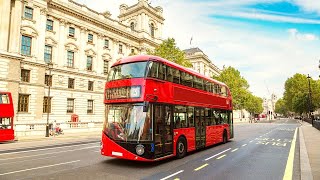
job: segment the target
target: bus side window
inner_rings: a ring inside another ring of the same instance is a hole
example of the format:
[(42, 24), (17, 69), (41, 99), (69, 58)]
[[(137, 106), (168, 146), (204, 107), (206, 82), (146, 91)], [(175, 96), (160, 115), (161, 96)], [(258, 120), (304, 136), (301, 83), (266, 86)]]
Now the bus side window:
[(159, 67), (158, 78), (162, 80), (166, 80), (166, 65), (162, 64), (160, 64)]
[(173, 69), (171, 67), (167, 66), (167, 80), (171, 82), (173, 82)]
[(179, 84), (180, 82), (180, 71), (176, 69), (173, 69), (173, 82)]
[(189, 127), (194, 127), (194, 108), (192, 107), (188, 107), (187, 110), (187, 118)]
[(186, 85), (186, 86), (191, 87), (193, 87), (193, 76), (191, 74), (187, 73), (185, 73), (186, 77), (186, 83), (185, 81)]
[(154, 62), (150, 62), (149, 68), (151, 65), (151, 69), (150, 67), (148, 74), (148, 77), (157, 78), (158, 78), (158, 69), (159, 63)]

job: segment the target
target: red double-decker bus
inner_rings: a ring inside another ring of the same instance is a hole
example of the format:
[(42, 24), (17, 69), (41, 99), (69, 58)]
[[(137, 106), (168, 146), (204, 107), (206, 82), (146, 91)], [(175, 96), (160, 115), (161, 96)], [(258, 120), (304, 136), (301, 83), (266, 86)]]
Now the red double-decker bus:
[(0, 142), (14, 140), (14, 132), (13, 125), (14, 115), (14, 111), (12, 97), (10, 92), (0, 92)]
[(233, 135), (232, 102), (232, 98), (228, 87), (224, 84), (162, 58), (154, 56), (139, 55), (121, 59), (112, 65), (105, 88), (105, 120), (103, 127), (101, 146), (101, 154), (107, 156), (126, 159), (142, 161), (155, 161), (174, 156), (181, 158), (189, 152), (219, 143), (226, 143)]

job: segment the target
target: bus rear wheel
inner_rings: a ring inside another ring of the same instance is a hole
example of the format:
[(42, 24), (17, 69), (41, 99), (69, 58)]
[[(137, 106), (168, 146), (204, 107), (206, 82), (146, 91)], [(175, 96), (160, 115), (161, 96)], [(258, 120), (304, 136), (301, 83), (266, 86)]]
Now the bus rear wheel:
[(227, 143), (228, 141), (227, 133), (228, 132), (224, 131), (223, 136), (223, 144)]
[(178, 140), (176, 148), (176, 154), (177, 158), (181, 159), (182, 158), (186, 155), (187, 149), (186, 143), (186, 139), (182, 137), (181, 136)]

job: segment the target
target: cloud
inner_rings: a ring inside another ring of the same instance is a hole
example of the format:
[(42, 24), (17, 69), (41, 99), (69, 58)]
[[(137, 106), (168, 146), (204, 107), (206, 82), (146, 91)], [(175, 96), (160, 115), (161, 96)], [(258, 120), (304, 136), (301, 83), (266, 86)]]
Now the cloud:
[(320, 2), (317, 0), (293, 0), (298, 6), (302, 7), (302, 9), (308, 12), (314, 12), (318, 14), (320, 14)]
[(314, 41), (319, 39), (316, 35), (309, 33), (304, 33), (306, 34), (300, 33), (299, 33), (297, 29), (291, 28), (293, 29), (288, 29), (288, 31), (291, 37), (298, 40), (310, 41)]

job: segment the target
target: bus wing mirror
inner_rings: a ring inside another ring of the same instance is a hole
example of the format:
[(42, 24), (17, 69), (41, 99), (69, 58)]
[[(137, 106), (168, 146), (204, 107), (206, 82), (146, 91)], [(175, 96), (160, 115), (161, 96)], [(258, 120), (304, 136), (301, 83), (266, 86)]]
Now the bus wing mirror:
[(145, 101), (143, 104), (143, 112), (148, 112), (149, 108), (149, 102)]

